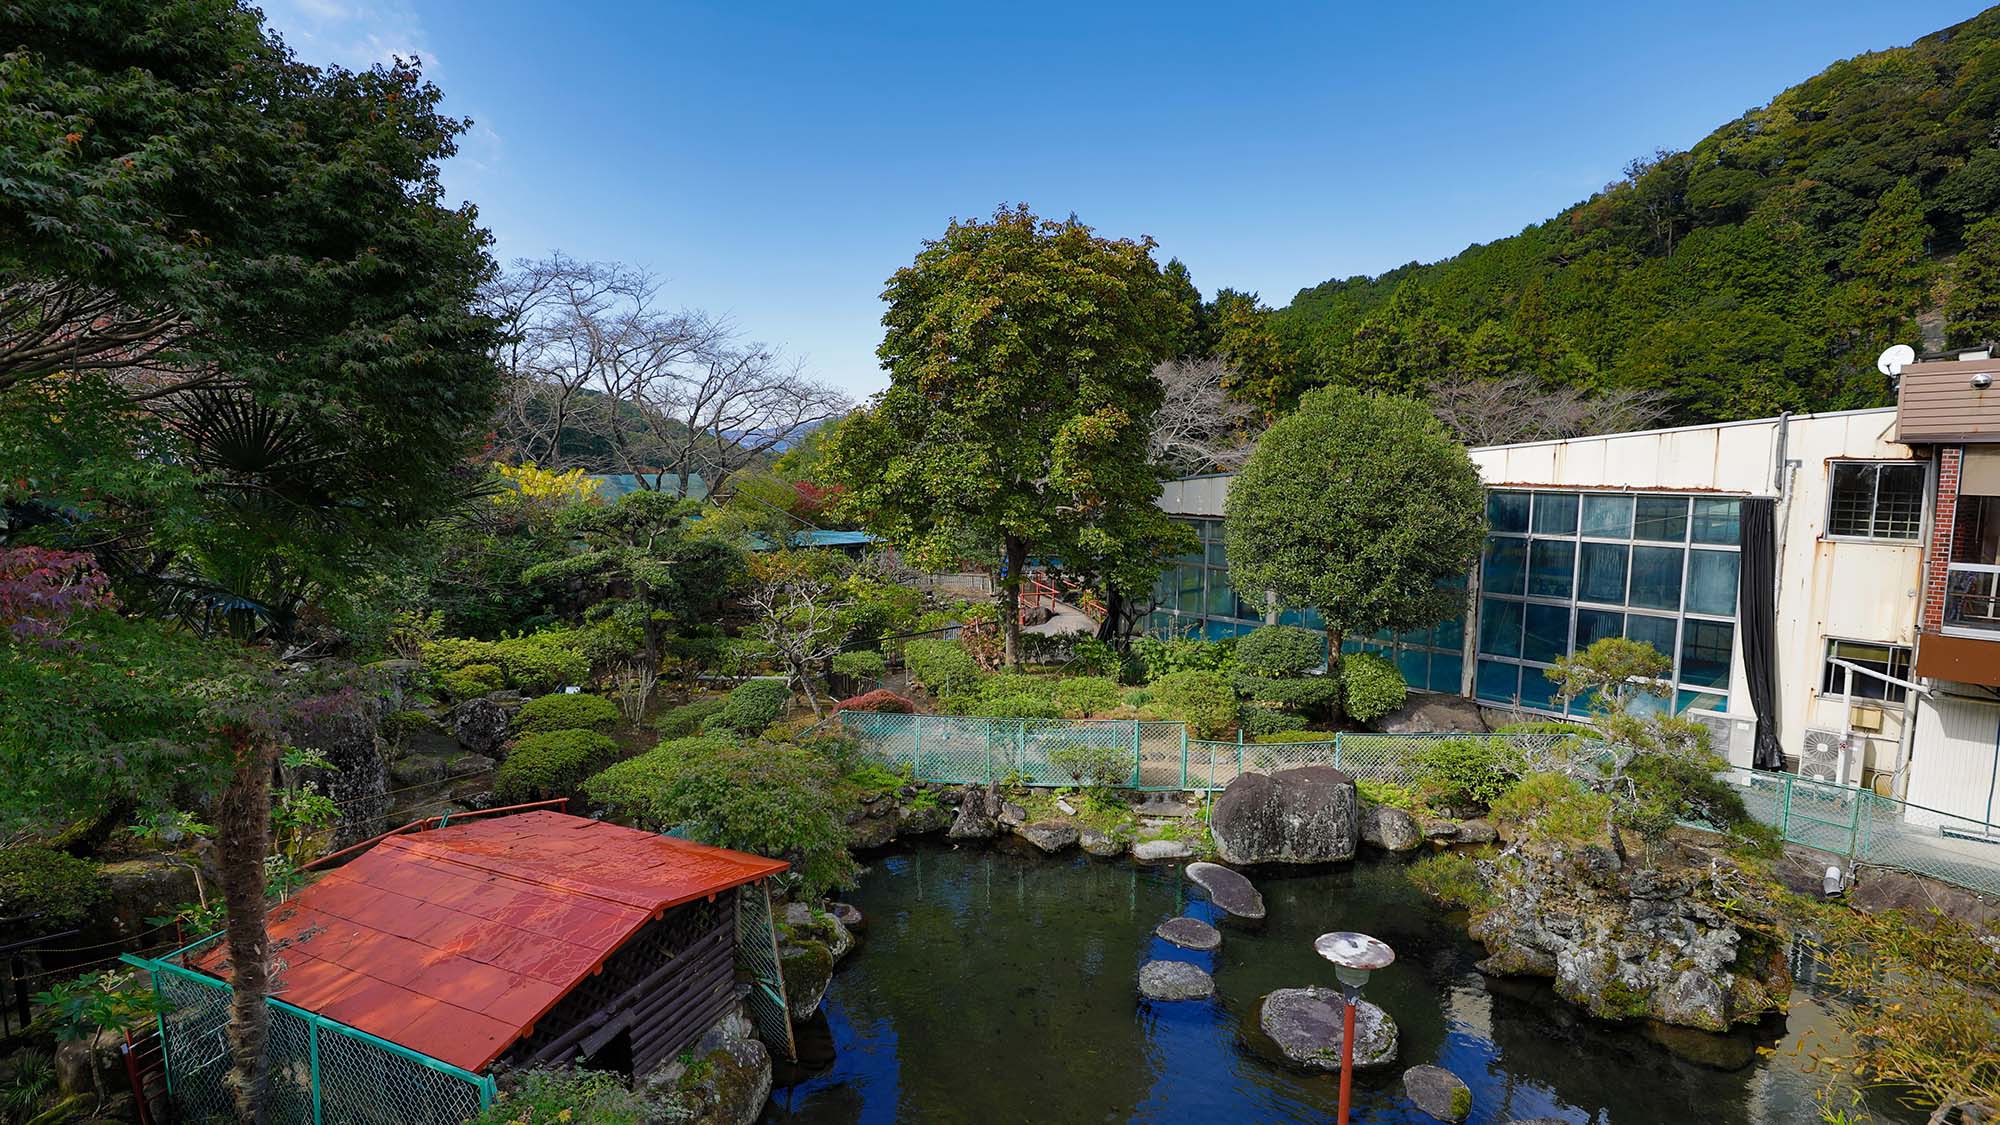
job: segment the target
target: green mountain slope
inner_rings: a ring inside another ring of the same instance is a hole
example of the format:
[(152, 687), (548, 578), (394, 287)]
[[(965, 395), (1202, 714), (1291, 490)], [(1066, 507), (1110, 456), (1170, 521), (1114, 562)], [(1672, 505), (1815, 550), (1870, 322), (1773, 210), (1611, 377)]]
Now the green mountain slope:
[(1554, 382), (1655, 387), (1670, 394), (1676, 420), (1691, 421), (1870, 405), (1889, 401), (1873, 359), (1888, 342), (1920, 343), (1920, 319), (1935, 337), (1940, 320), (1954, 344), (1982, 340), (2000, 329), (2000, 167), (2000, 7), (1912, 44), (1843, 61), (1718, 129), (1686, 152), (1663, 152), (1632, 164), (1623, 180), (1541, 224), (1428, 266), (1412, 263), (1376, 277), (1333, 280), (1298, 293), (1269, 323), (1296, 358), (1291, 383), (1263, 396), (1276, 407), (1311, 383), (1342, 382), (1414, 394), (1441, 380), (1524, 372)]

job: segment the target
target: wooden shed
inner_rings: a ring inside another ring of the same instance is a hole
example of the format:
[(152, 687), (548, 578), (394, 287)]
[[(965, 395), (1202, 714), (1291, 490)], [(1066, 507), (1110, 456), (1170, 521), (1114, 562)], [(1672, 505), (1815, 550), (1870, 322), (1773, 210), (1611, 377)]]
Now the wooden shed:
[[(758, 909), (768, 908), (761, 881), (787, 868), (783, 862), (548, 811), (533, 811), (386, 837), (271, 912), (274, 998), (477, 1075), (495, 1066), (566, 1062), (583, 1056), (595, 1067), (641, 1076), (674, 1056), (722, 1016), (734, 999), (739, 895), (755, 894)], [(225, 954), (218, 947), (190, 960), (190, 967), (227, 978)]]

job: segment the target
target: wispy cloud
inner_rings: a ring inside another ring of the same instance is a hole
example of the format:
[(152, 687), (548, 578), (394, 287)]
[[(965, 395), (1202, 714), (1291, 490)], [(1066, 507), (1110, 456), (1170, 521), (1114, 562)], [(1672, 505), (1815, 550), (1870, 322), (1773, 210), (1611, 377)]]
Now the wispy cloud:
[(421, 57), (427, 75), (435, 78), (441, 75), (441, 61), (429, 43), (419, 14), (407, 0), (266, 0), (263, 7), (267, 21), (305, 61), (359, 68), (390, 62), (397, 57)]

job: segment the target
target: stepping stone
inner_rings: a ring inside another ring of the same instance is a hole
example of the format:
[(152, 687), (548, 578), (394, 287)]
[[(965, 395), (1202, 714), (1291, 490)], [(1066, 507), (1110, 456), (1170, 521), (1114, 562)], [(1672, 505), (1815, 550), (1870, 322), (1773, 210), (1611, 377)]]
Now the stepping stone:
[[(1264, 996), (1259, 1004), (1259, 1025), (1287, 1061), (1304, 1067), (1335, 1072), (1340, 1071), (1344, 1022), (1344, 997), (1335, 989), (1311, 987), (1277, 990)], [(1357, 1069), (1378, 1068), (1392, 1064), (1398, 1049), (1398, 1030), (1392, 1018), (1382, 1009), (1364, 1000), (1357, 1005), (1354, 1064)]]
[(1138, 842), (1132, 845), (1131, 853), (1135, 859), (1141, 862), (1163, 862), (1190, 857), (1194, 851), (1183, 841), (1168, 839), (1156, 839)]
[(1185, 869), (1188, 878), (1207, 892), (1214, 905), (1234, 917), (1253, 922), (1262, 921), (1267, 914), (1262, 896), (1246, 877), (1230, 868), (1207, 862), (1195, 862)]
[(1211, 951), (1219, 948), (1223, 937), (1216, 928), (1199, 919), (1184, 916), (1174, 918), (1160, 925), (1155, 931), (1157, 936), (1177, 946), (1198, 951)]
[(834, 902), (829, 905), (828, 911), (846, 927), (850, 930), (860, 929), (864, 927), (865, 921), (863, 914), (857, 907), (845, 902)]
[(1150, 961), (1140, 968), (1138, 976), (1138, 989), (1144, 997), (1157, 1001), (1177, 1001), (1206, 999), (1214, 995), (1214, 982), (1209, 973), (1197, 966), (1180, 961)]
[(1402, 1081), (1406, 1095), (1423, 1112), (1440, 1121), (1455, 1125), (1464, 1121), (1470, 1114), (1472, 1097), (1468, 1085), (1450, 1071), (1436, 1066), (1422, 1065), (1405, 1070)]

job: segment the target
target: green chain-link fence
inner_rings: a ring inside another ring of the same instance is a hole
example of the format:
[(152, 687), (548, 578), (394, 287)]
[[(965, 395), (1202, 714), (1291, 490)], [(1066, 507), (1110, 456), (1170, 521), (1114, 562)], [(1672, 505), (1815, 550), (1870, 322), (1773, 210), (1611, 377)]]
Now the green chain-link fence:
[(1752, 816), (1777, 829), (1786, 841), (1848, 858), (1850, 862), (1913, 872), (1989, 894), (2000, 894), (2000, 826), (1881, 796), (1870, 790), (1823, 782), (1790, 774), (1731, 767), (1726, 776), (1739, 790)]
[[(494, 1097), (495, 1081), (275, 999), (270, 999), (268, 1119), (276, 1125), (457, 1125), (478, 1114)], [(155, 961), (127, 955), (125, 961), (147, 970), (167, 1009), (159, 1020), (169, 1095), (180, 1121), (193, 1125), (237, 1120), (228, 1079), (231, 1063), (227, 1035), (231, 994), (227, 983), (173, 963), (174, 954)]]
[(762, 882), (739, 888), (736, 915), (739, 965), (752, 978), (747, 1005), (754, 1025), (762, 1039), (787, 1060), (796, 1060), (797, 1054), (781, 967), (768, 885)]

